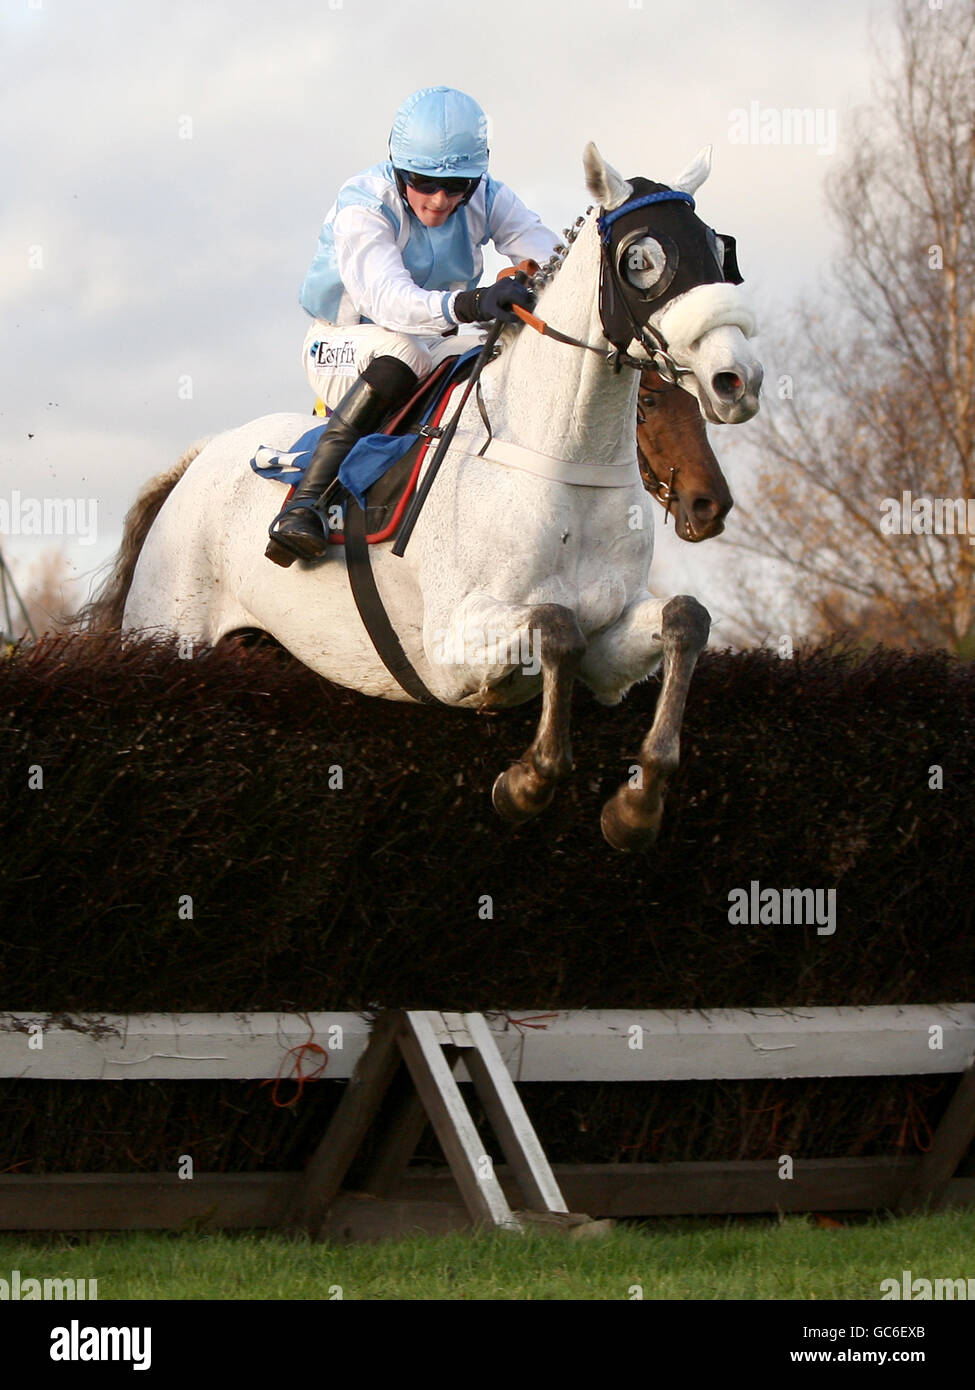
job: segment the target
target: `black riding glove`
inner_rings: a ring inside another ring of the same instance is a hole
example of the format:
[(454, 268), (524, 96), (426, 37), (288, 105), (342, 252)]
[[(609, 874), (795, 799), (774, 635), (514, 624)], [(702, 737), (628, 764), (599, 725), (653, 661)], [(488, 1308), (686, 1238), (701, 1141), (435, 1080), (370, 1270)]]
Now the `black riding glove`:
[(471, 291), (463, 291), (457, 294), (454, 303), (454, 315), (459, 323), (485, 322), (494, 319), (500, 319), (507, 322), (518, 322), (517, 316), (511, 312), (511, 306), (515, 304), (529, 311), (535, 307), (536, 298), (533, 292), (512, 275), (508, 275), (488, 286)]

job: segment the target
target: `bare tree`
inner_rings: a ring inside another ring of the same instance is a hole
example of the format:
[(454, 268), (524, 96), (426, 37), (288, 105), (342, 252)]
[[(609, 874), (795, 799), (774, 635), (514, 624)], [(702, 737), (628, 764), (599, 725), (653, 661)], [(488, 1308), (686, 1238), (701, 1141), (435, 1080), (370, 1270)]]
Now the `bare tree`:
[(833, 277), (842, 305), (827, 325), (805, 306), (784, 348), (772, 354), (763, 410), (753, 433), (760, 453), (754, 496), (737, 528), (741, 548), (781, 561), (808, 631), (823, 634), (845, 629), (899, 645), (934, 645), (975, 656), (975, 44), (975, 0), (946, 0), (943, 10), (902, 0), (898, 19), (899, 56), (884, 72), (878, 103), (857, 120), (847, 160), (828, 186), (829, 207), (842, 232), (843, 254)]

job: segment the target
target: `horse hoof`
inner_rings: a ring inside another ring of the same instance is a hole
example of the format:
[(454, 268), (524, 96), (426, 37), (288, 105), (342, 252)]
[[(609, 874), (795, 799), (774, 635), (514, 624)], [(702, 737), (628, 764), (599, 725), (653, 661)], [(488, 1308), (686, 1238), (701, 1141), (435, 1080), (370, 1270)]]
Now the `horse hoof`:
[(624, 819), (621, 814), (618, 799), (614, 796), (605, 803), (602, 809), (600, 823), (604, 838), (611, 847), (621, 852), (632, 852), (649, 851), (656, 842), (659, 829), (659, 821), (647, 827), (636, 826)]
[(265, 550), (265, 557), (284, 568), (290, 567), (298, 557), (275, 540), (270, 539)]
[(499, 774), (492, 787), (492, 803), (496, 812), (504, 819), (512, 824), (522, 824), (533, 818), (547, 808), (554, 796), (555, 786), (550, 786), (543, 798), (534, 803), (527, 803), (524, 798), (516, 798), (511, 785), (511, 774), (522, 766), (515, 764), (510, 768)]

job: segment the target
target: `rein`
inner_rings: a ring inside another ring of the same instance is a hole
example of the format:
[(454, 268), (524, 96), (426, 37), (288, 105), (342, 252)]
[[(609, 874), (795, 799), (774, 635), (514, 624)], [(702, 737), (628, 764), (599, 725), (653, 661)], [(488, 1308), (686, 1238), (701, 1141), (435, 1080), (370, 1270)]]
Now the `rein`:
[[(512, 311), (520, 320), (540, 334), (567, 345), (575, 346), (595, 353), (617, 372), (624, 366), (641, 371), (651, 365), (668, 385), (677, 388), (680, 376), (692, 374), (692, 369), (679, 366), (673, 359), (661, 334), (651, 325), (640, 325), (634, 320), (635, 333), (651, 355), (649, 360), (636, 358), (619, 348), (603, 348), (573, 337), (554, 328), (548, 323), (517, 305), (512, 305)], [(645, 334), (648, 329), (659, 341), (655, 345), (646, 339)], [(658, 366), (656, 358), (661, 358), (664, 366)]]
[[(631, 330), (631, 336), (636, 338), (648, 353), (648, 360), (636, 358), (618, 346), (603, 348), (565, 334), (519, 306), (513, 305), (512, 310), (519, 319), (539, 333), (561, 343), (597, 353), (616, 373), (624, 366), (640, 371), (651, 365), (670, 387), (677, 387), (681, 376), (693, 374), (692, 369), (679, 366), (673, 358), (663, 335), (650, 322), (640, 323), (628, 301), (623, 295), (622, 302)], [(692, 196), (679, 190), (664, 189), (657, 192), (632, 198), (611, 211), (602, 213), (596, 220), (599, 232), (602, 271), (616, 281), (616, 271), (609, 253), (611, 226), (622, 217), (649, 205), (664, 202), (684, 202), (694, 207)]]
[(397, 537), (391, 549), (394, 556), (402, 558), (411, 535), (430, 489), (453, 439), (459, 420), (472, 389), (478, 388), (478, 399), (480, 404), (479, 378), (483, 367), (495, 356), (495, 344), (504, 326), (504, 321), (498, 318), (492, 326), (485, 340), (455, 412), (440, 434), (437, 449), (423, 482), (418, 486), (403, 520)]

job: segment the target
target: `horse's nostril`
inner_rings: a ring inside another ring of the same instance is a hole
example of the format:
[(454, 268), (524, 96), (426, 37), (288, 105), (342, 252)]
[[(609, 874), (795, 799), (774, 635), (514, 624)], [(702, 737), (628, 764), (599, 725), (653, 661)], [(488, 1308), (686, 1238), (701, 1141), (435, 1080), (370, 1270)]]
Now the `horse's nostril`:
[(727, 371), (716, 373), (712, 379), (712, 385), (716, 395), (722, 399), (730, 401), (739, 401), (745, 393), (745, 384), (741, 377), (735, 372)]
[(719, 504), (715, 499), (705, 496), (698, 496), (693, 501), (691, 509), (696, 522), (703, 523), (709, 522), (720, 515), (721, 509)]

